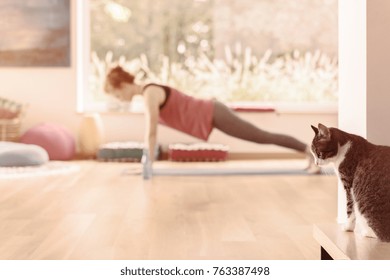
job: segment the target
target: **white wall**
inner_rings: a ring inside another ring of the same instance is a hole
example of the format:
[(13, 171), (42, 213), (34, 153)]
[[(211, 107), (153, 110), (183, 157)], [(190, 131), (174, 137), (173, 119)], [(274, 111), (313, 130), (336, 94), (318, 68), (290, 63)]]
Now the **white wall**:
[[(366, 138), (367, 136), (367, 119), (366, 96), (366, 0), (344, 0), (339, 2), (339, 128)], [(343, 223), (347, 220), (346, 205), (346, 198), (345, 191), (341, 182), (338, 182), (338, 222)]]
[[(375, 144), (390, 145), (390, 131), (386, 125), (390, 117), (390, 82), (388, 69), (390, 64), (390, 39), (387, 35), (390, 22), (390, 0), (380, 0), (370, 1), (364, 0), (344, 0), (339, 2), (339, 87), (340, 91), (339, 110), (339, 125), (341, 129), (363, 136)], [(346, 218), (346, 210), (345, 195), (341, 183), (339, 183), (338, 216), (339, 222), (344, 222)]]
[(26, 120), (24, 124), (23, 129), (30, 127), (35, 124), (45, 121), (57, 122), (63, 124), (74, 132), (80, 118), (75, 114), (76, 96), (76, 65), (75, 16), (75, 0), (72, 0), (71, 11), (72, 16), (71, 27), (72, 34), (71, 39), (71, 68), (60, 67), (52, 68), (48, 67), (34, 68), (23, 67), (17, 68), (0, 68), (0, 95), (24, 102), (29, 104)]
[(366, 0), (344, 0), (339, 2), (339, 127), (351, 133), (357, 134), (366, 137), (366, 132), (367, 128), (366, 123)]
[(390, 41), (388, 28), (390, 25), (390, 1), (386, 0), (377, 0), (375, 1), (367, 1), (367, 139), (372, 142), (379, 144), (390, 146), (390, 130), (387, 125), (390, 118), (390, 80), (389, 76), (390, 58), (389, 49), (390, 51)]
[[(76, 93), (77, 83), (76, 78), (77, 74), (76, 67), (76, 0), (71, 0), (72, 6), (72, 34), (71, 39), (72, 45), (71, 49), (72, 55), (71, 67), (67, 68), (0, 68), (0, 95), (29, 103), (30, 106), (23, 127), (23, 131), (36, 124), (49, 121), (61, 124), (70, 129), (76, 137), (82, 116), (76, 112)], [(317, 115), (309, 114), (264, 114), (247, 113), (239, 115), (264, 129), (282, 133), (288, 133), (306, 142), (310, 142), (312, 138), (312, 131), (309, 125), (321, 122), (330, 126), (337, 126), (337, 115), (325, 113)], [(143, 115), (135, 115), (107, 114), (102, 116), (106, 134), (106, 141), (115, 141), (126, 140), (143, 141)], [(214, 130), (209, 141), (230, 145), (232, 152), (246, 153), (263, 152), (288, 152), (288, 150), (272, 146), (255, 145), (225, 136)], [(159, 141), (165, 145), (174, 142), (193, 142), (198, 140), (167, 128), (160, 126)]]

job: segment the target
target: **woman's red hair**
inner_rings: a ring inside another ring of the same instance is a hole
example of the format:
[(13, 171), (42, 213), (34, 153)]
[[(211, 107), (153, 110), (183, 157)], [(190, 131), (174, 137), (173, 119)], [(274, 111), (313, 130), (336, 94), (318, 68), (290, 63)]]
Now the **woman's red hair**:
[(106, 82), (107, 82), (114, 88), (120, 88), (122, 82), (133, 84), (134, 82), (135, 77), (131, 74), (126, 71), (120, 66), (116, 66), (109, 71), (106, 78)]

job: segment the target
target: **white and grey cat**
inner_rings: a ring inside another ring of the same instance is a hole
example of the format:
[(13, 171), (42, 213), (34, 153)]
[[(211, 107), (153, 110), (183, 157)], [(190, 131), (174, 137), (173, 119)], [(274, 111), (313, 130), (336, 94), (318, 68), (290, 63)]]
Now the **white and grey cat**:
[(344, 226), (344, 230), (358, 232), (364, 236), (377, 238), (383, 241), (390, 242), (390, 147), (375, 145), (369, 142), (363, 138), (354, 134), (350, 134), (336, 128), (329, 128), (319, 123), (318, 127), (311, 126), (315, 133), (311, 148), (316, 164), (320, 166), (333, 163), (338, 177), (342, 183), (346, 192), (347, 204), (347, 222)]

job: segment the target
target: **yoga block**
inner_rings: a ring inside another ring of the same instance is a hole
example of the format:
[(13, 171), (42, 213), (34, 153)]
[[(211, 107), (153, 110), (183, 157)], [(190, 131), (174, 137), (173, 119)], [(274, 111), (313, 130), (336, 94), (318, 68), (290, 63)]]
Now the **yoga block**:
[(168, 150), (168, 156), (169, 160), (174, 161), (225, 161), (227, 158), (229, 149), (228, 146), (220, 144), (199, 143), (191, 144), (184, 144), (178, 143), (169, 145)]
[[(97, 159), (101, 161), (105, 161), (112, 162), (110, 161), (119, 162), (140, 162), (143, 154), (144, 144), (137, 142), (112, 142), (101, 145), (97, 153)], [(157, 147), (155, 152), (156, 158), (158, 158), (159, 152), (159, 147)]]

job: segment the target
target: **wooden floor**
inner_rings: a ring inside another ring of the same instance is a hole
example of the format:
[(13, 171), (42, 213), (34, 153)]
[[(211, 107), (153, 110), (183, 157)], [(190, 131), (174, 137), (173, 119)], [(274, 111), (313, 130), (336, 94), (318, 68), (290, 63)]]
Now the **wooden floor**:
[(0, 259), (229, 259), (320, 259), (319, 246), (312, 236), (313, 223), (335, 223), (337, 203), (337, 180), (333, 175), (306, 176), (299, 175), (245, 176), (160, 176), (144, 182), (140, 176), (123, 174), (124, 169), (139, 165), (122, 163), (100, 163), (92, 161), (79, 162), (81, 170), (73, 174), (44, 177), (0, 180)]

